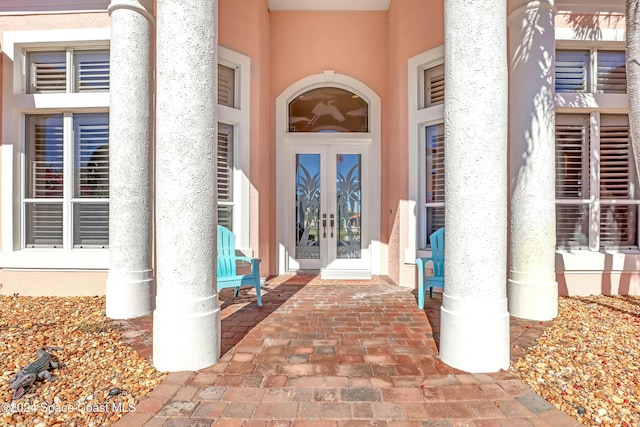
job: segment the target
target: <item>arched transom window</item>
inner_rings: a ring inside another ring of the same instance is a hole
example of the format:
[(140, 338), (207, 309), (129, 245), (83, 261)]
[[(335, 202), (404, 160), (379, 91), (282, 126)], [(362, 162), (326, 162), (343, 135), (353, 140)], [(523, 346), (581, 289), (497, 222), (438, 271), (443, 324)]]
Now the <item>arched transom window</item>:
[(369, 107), (366, 101), (356, 94), (347, 90), (335, 87), (322, 87), (309, 90), (294, 98), (288, 105), (289, 125), (289, 132), (369, 132), (368, 124)]

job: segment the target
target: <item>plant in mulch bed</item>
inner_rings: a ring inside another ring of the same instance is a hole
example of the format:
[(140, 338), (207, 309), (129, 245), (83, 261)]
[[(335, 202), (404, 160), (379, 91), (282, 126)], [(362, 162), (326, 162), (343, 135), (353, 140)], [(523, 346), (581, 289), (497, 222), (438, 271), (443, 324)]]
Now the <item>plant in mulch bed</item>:
[(558, 408), (586, 425), (639, 426), (640, 419), (640, 297), (591, 296), (560, 298), (558, 316), (536, 344), (511, 367), (512, 371), (531, 387), (538, 394)]
[[(0, 402), (2, 406), (0, 414), (0, 425), (20, 426), (49, 425), (82, 426), (109, 426), (135, 407), (148, 392), (162, 382), (166, 375), (153, 368), (145, 358), (141, 357), (130, 347), (125, 344), (117, 327), (111, 324), (105, 316), (105, 297), (34, 297), (0, 296)], [(54, 358), (63, 364), (50, 372), (58, 378), (55, 382), (36, 381), (20, 399), (12, 400), (13, 392), (8, 384), (18, 370), (36, 360), (35, 351), (46, 346), (57, 346), (62, 350), (53, 352)]]

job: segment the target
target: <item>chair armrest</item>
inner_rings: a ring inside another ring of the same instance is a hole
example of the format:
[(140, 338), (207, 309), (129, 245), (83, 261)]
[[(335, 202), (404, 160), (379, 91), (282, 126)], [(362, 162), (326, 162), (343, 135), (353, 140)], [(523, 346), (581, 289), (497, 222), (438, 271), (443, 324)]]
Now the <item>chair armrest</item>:
[(252, 263), (257, 260), (258, 264), (261, 260), (261, 259), (249, 257), (241, 256), (235, 256), (236, 260)]
[(420, 267), (420, 268), (424, 268), (429, 261), (433, 262), (431, 263), (435, 262), (433, 258), (434, 257), (427, 257), (425, 258), (417, 258), (416, 261), (416, 265)]
[(259, 277), (260, 273), (260, 265), (261, 259), (248, 257), (241, 256), (237, 256), (235, 260), (240, 261), (251, 263), (251, 275), (257, 277)]

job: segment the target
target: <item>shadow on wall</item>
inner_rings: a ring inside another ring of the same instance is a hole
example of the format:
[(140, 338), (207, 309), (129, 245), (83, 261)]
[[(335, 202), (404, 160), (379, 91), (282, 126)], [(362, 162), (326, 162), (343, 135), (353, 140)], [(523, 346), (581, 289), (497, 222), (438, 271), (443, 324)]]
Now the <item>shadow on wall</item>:
[(624, 256), (624, 261), (622, 265), (615, 259), (622, 254), (602, 253), (602, 268), (588, 271), (580, 270), (567, 270), (562, 254), (556, 254), (556, 279), (558, 283), (558, 291), (560, 296), (581, 296), (598, 294), (607, 295), (640, 295), (640, 257), (632, 255)]

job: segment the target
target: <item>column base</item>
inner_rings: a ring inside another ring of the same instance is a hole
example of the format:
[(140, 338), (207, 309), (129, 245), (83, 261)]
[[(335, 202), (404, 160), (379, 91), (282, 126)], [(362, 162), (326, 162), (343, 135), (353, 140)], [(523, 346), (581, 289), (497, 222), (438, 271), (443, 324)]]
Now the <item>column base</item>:
[(202, 369), (215, 364), (220, 357), (221, 345), (221, 316), (217, 295), (203, 299), (184, 301), (166, 301), (162, 304), (158, 301), (158, 306), (153, 314), (153, 364), (158, 370), (167, 372), (190, 371)]
[(520, 281), (508, 279), (508, 309), (510, 314), (515, 317), (529, 320), (542, 321), (546, 321), (554, 319), (558, 314), (558, 283), (554, 281), (538, 281), (534, 282)]
[(509, 368), (510, 360), (510, 324), (506, 300), (460, 299), (449, 296), (445, 292), (441, 309), (440, 346), (440, 358), (451, 367), (472, 373), (480, 373), (497, 372)]
[(142, 316), (151, 313), (152, 309), (153, 293), (154, 282), (152, 269), (151, 270), (135, 271), (119, 272), (109, 271), (106, 286), (106, 314), (109, 319), (128, 319)]

